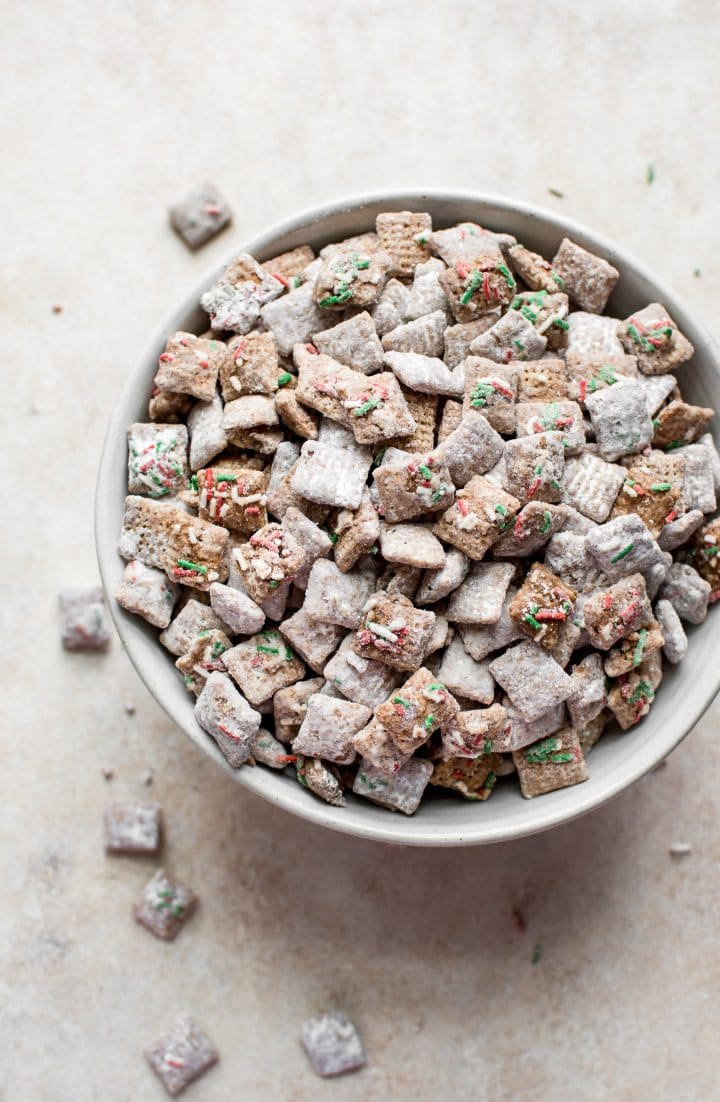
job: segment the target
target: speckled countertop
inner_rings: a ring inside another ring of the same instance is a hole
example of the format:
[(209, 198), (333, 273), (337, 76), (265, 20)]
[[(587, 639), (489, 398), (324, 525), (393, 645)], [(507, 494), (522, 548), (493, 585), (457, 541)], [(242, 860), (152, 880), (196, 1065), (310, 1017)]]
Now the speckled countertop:
[[(165, 1096), (140, 1054), (182, 1008), (194, 1011), (222, 1052), (222, 1063), (187, 1093), (197, 1102), (460, 1098), (496, 1102), (718, 1100), (718, 805), (720, 710), (716, 706), (666, 765), (609, 806), (550, 834), (484, 850), (410, 851), (323, 833), (249, 797), (174, 730), (139, 682), (116, 640), (106, 657), (67, 656), (58, 645), (55, 596), (62, 585), (96, 581), (91, 514), (95, 471), (106, 420), (129, 366), (163, 313), (227, 247), (295, 210), (341, 194), (407, 184), (466, 186), (535, 200), (621, 240), (691, 302), (700, 318), (720, 332), (717, 298), (719, 38), (715, 4), (705, 0), (567, 5), (563, 3), (339, 3), (330, 9), (284, 0), (265, 8), (213, 2), (24, 4), (8, 0), (2, 33), (3, 211), (2, 285), (6, 541), (2, 627), (4, 705), (0, 811), (3, 881), (0, 915), (0, 1098), (5, 1102), (151, 1102)], [(107, 800), (123, 795), (158, 798), (167, 818), (166, 864), (201, 893), (201, 907), (175, 944), (161, 944), (132, 922), (128, 908), (154, 863), (102, 856), (101, 815)], [(296, 1041), (301, 1019), (332, 1004), (346, 1008), (362, 1032), (370, 1060), (365, 1072), (331, 1084), (314, 1080)], [(216, 181), (236, 209), (235, 228), (194, 257), (166, 228), (165, 206), (205, 176)], [(673, 860), (667, 848), (676, 839), (693, 843), (690, 856)]]

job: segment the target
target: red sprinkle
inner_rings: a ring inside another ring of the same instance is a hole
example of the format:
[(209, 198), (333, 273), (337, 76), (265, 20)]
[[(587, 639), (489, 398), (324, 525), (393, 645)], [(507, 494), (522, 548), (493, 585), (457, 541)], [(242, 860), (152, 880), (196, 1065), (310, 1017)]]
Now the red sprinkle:
[(677, 515), (677, 510), (673, 509), (668, 513), (664, 519), (664, 523), (670, 523), (676, 519), (678, 514)]
[(608, 610), (612, 607), (613, 599), (610, 593), (606, 593), (603, 599), (603, 609)]
[(283, 285), (285, 288), (289, 288), (290, 284), (289, 285), (289, 280), (285, 277), (278, 273), (272, 273), (273, 278)]
[(472, 269), (470, 265), (466, 262), (462, 261), (457, 261), (455, 266), (457, 274), (463, 279), (467, 278), (467, 277)]
[(714, 603), (720, 599), (720, 589), (715, 589), (717, 590), (712, 591), (709, 597), (709, 602)]
[(585, 400), (587, 393), (587, 388), (588, 384), (586, 379), (581, 379), (579, 386), (579, 396), (581, 403)]
[(463, 498), (457, 498), (457, 506), (459, 511), (462, 516), (467, 516), (470, 510), (467, 501)]
[(174, 359), (174, 354), (167, 352), (165, 352), (159, 356), (159, 362), (163, 363), (166, 362), (172, 362)]
[(532, 498), (537, 492), (541, 486), (542, 482), (538, 476), (531, 484), (528, 490), (528, 498)]
[(546, 621), (564, 621), (566, 618), (566, 613), (560, 610), (546, 609), (540, 609), (535, 615), (535, 619), (541, 622)]
[(297, 755), (289, 754), (277, 754), (275, 760), (279, 763), (294, 763), (297, 759)]
[(320, 355), (317, 349), (312, 343), (308, 343), (304, 346), (308, 352), (314, 355)]

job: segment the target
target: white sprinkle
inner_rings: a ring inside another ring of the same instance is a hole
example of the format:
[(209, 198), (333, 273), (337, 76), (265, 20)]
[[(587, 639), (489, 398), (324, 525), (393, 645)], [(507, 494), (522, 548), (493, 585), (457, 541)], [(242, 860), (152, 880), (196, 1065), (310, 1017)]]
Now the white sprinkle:
[(638, 495), (636, 490), (628, 484), (624, 484), (624, 493), (633, 498), (637, 498)]
[(716, 537), (712, 534), (708, 534), (703, 537), (705, 543), (711, 545), (715, 545), (716, 541)]
[(207, 509), (207, 493), (206, 489), (203, 489), (200, 494), (199, 499), (199, 508), (203, 510)]
[(388, 626), (391, 631), (397, 631), (401, 630), (407, 626), (405, 621), (401, 618), (397, 618), (392, 620)]
[(219, 573), (215, 571), (209, 571), (207, 575), (208, 582), (213, 582), (217, 581), (219, 577)]
[(240, 380), (234, 376), (231, 376), (229, 381), (234, 390), (241, 394), (242, 391), (242, 384)]
[(387, 627), (372, 621), (368, 621), (365, 626), (370, 631), (375, 635), (392, 643), (397, 642), (398, 637)]
[(687, 842), (675, 842), (670, 845), (669, 852), (671, 856), (685, 856), (690, 854), (692, 850), (691, 844)]
[(198, 543), (197, 535), (195, 529), (191, 527), (188, 531), (188, 538), (190, 543), (194, 545)]

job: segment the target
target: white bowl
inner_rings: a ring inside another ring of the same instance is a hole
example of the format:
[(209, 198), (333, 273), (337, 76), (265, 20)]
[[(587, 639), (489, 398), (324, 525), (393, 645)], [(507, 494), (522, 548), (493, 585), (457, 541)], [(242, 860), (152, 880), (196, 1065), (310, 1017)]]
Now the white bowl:
[[(489, 801), (475, 804), (434, 790), (412, 818), (394, 814), (348, 793), (346, 808), (329, 807), (299, 785), (293, 777), (261, 767), (232, 770), (210, 737), (197, 725), (193, 713), (194, 697), (186, 691), (169, 655), (157, 642), (157, 632), (141, 619), (127, 613), (112, 599), (124, 566), (116, 550), (126, 492), (126, 428), (133, 421), (144, 421), (158, 357), (170, 332), (178, 330), (201, 332), (207, 327), (207, 317), (198, 305), (201, 293), (218, 278), (225, 266), (220, 264), (189, 292), (158, 328), (129, 377), (109, 424), (99, 468), (95, 513), (96, 545), (102, 579), (117, 631), (134, 665), (150, 692), (184, 733), (244, 788), (307, 820), (335, 830), (395, 844), (450, 846), (484, 844), (517, 838), (564, 823), (606, 802), (654, 768), (692, 729), (712, 701), (720, 685), (720, 617), (711, 613), (704, 625), (691, 630), (688, 656), (677, 668), (666, 666), (665, 678), (649, 716), (632, 732), (605, 735), (589, 755), (590, 778), (586, 783), (526, 801), (514, 784), (500, 784)], [(374, 228), (376, 213), (387, 210), (429, 211), (437, 229), (465, 220), (514, 234), (519, 241), (551, 258), (564, 235), (610, 260), (622, 274), (607, 311), (621, 318), (655, 300), (663, 303), (695, 347), (695, 357), (680, 373), (683, 393), (690, 401), (720, 409), (720, 378), (715, 347), (708, 333), (691, 316), (683, 304), (625, 251), (590, 230), (525, 203), (461, 191), (430, 190), (384, 193), (345, 199), (303, 213), (234, 248), (227, 261), (243, 250), (262, 260), (307, 242), (314, 248)]]

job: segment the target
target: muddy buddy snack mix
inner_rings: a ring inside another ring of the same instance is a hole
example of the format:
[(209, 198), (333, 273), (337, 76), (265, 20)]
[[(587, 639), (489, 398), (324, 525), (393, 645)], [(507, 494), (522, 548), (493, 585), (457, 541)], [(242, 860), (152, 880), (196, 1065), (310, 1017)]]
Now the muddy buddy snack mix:
[[(208, 320), (194, 332), (170, 333), (148, 394), (148, 411), (128, 428), (128, 488), (118, 552), (127, 563), (116, 601), (156, 630), (191, 695), (198, 725), (232, 769), (273, 768), (342, 815), (346, 800), (367, 800), (385, 810), (411, 815), (427, 800), (486, 800), (511, 785), (527, 799), (584, 782), (588, 776), (586, 757), (609, 723), (630, 731), (651, 709), (666, 667), (682, 660), (692, 643), (687, 625), (701, 623), (720, 594), (720, 459), (711, 434), (713, 410), (692, 401), (692, 345), (662, 304), (641, 302), (624, 318), (612, 316), (612, 297), (621, 275), (608, 259), (565, 237), (549, 257), (472, 222), (434, 227), (427, 212), (387, 211), (362, 235), (265, 259), (241, 253), (200, 300)], [(339, 1074), (362, 1063), (362, 1049), (350, 1023), (335, 1014), (307, 1022), (302, 1041), (319, 1075)], [(136, 906), (136, 917), (158, 937), (173, 938), (195, 904), (191, 890), (159, 871)], [(159, 843), (159, 818), (149, 806), (109, 809), (106, 841), (111, 852), (153, 852)], [(208, 238), (229, 216), (221, 199), (202, 189), (173, 211), (173, 224), (192, 248)], [(90, 594), (64, 598), (67, 646), (99, 646), (103, 637), (102, 603)]]

